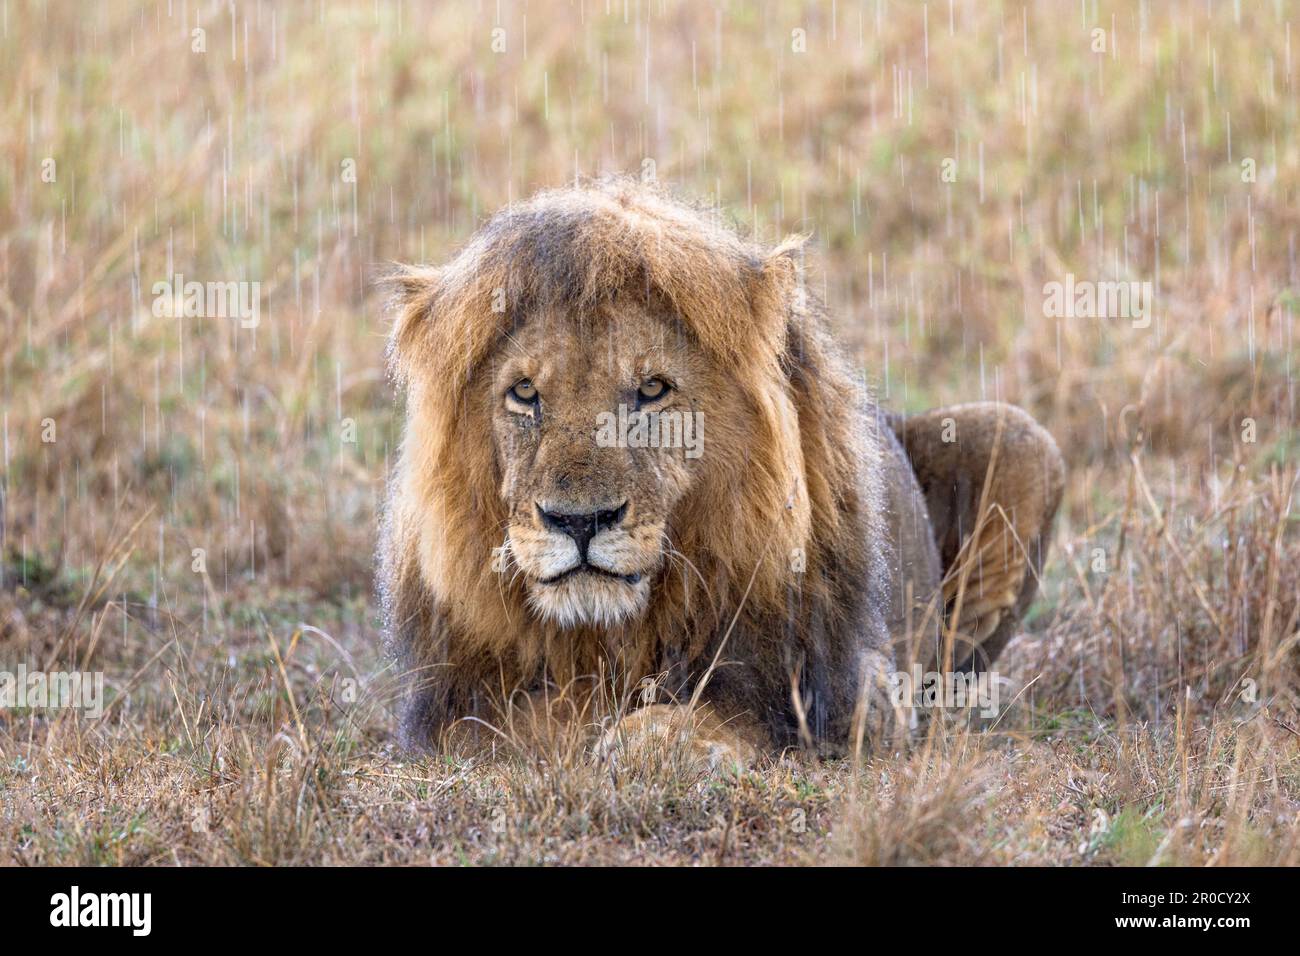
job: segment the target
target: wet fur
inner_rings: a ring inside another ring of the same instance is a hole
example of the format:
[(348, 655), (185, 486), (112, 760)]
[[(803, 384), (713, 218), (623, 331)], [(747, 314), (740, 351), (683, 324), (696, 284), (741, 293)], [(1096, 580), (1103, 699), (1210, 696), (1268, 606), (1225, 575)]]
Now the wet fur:
[[(893, 659), (892, 636), (905, 612), (903, 593), (929, 598), (941, 570), (924, 501), (899, 441), (830, 339), (825, 318), (802, 288), (799, 238), (767, 251), (742, 240), (714, 216), (632, 181), (618, 180), (547, 192), (499, 211), (445, 267), (405, 267), (393, 277), (398, 313), (391, 341), (391, 367), (407, 398), (405, 436), (391, 484), (380, 553), (384, 613), (395, 655), (409, 682), (402, 725), (407, 744), (429, 746), (459, 718), (493, 715), (511, 694), (571, 691), (612, 675), (625, 692), (657, 674), (660, 700), (687, 699), (716, 654), (725, 664), (714, 670), (701, 697), (722, 715), (743, 715), (769, 748), (803, 743), (834, 752), (850, 741), (865, 698), (878, 691)], [(508, 513), (498, 493), (502, 472), (489, 433), (490, 395), (481, 385), (491, 358), (511, 333), (539, 314), (562, 314), (581, 326), (624, 295), (672, 317), (684, 337), (733, 374), (755, 427), (745, 436), (714, 428), (708, 453), (721, 462), (708, 485), (693, 490), (669, 518), (674, 545), (700, 576), (666, 568), (658, 575), (646, 613), (612, 628), (562, 628), (531, 613), (522, 581), (492, 568), (490, 548), (501, 544)], [(806, 559), (804, 571), (791, 570), (796, 552)], [(912, 533), (900, 533), (900, 515), (906, 515)]]

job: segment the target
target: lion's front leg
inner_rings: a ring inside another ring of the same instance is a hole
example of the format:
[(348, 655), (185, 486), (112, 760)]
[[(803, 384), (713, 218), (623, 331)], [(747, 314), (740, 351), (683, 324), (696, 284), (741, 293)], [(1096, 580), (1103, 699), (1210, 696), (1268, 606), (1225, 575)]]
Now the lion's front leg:
[(761, 731), (751, 722), (739, 717), (725, 719), (708, 703), (693, 708), (686, 705), (668, 704), (651, 704), (631, 712), (619, 720), (616, 725), (604, 733), (594, 749), (601, 759), (648, 762), (678, 753), (713, 770), (745, 768), (754, 763), (763, 748)]

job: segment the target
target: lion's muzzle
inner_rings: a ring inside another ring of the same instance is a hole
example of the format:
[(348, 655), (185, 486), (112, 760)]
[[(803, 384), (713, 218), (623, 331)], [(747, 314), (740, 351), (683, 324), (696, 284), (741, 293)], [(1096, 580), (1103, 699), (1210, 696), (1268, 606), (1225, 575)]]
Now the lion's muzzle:
[(646, 607), (651, 575), (662, 559), (659, 528), (637, 523), (627, 500), (617, 504), (573, 508), (572, 503), (534, 502), (532, 521), (512, 521), (509, 548), (516, 564), (528, 577), (529, 602), (539, 614), (564, 626), (617, 624), (639, 614)]
[(583, 563), (588, 563), (588, 548), (591, 540), (603, 530), (620, 526), (629, 510), (625, 501), (615, 508), (590, 511), (585, 513), (569, 513), (547, 510), (540, 503), (536, 505), (538, 514), (543, 526), (566, 535), (574, 541), (580, 558)]

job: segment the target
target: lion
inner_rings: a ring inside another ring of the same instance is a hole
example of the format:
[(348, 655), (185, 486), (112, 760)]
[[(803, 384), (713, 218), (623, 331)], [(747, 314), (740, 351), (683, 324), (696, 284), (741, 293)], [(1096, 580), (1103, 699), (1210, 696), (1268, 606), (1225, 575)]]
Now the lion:
[[(792, 746), (835, 755), (884, 744), (892, 730), (890, 675), (906, 662), (967, 672), (990, 668), (1034, 597), (1065, 472), (1055, 441), (1025, 411), (983, 401), (907, 417), (882, 411), (834, 342), (825, 310), (803, 284), (803, 236), (763, 249), (706, 211), (655, 186), (614, 178), (549, 190), (498, 211), (445, 266), (400, 266), (393, 276), (396, 317), (389, 343), (390, 369), (406, 401), (403, 440), (390, 481), (379, 558), (386, 633), (406, 681), (400, 734), (409, 747), (437, 748), (454, 726), (496, 727), (508, 710), (589, 722), (598, 752), (610, 753), (634, 740), (683, 734), (699, 749), (744, 763)], [(612, 715), (597, 721), (593, 704), (612, 686), (622, 695)]]

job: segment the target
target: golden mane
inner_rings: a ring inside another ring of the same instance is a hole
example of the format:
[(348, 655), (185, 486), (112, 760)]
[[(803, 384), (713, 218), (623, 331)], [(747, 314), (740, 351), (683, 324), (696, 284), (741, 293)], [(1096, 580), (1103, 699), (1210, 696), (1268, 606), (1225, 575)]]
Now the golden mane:
[[(798, 275), (793, 256), (803, 245), (803, 237), (791, 237), (770, 252), (746, 243), (715, 219), (654, 189), (623, 178), (586, 187), (549, 190), (499, 211), (449, 263), (441, 267), (404, 267), (394, 277), (401, 294), (401, 310), (392, 336), (390, 354), (400, 381), (415, 369), (453, 386), (464, 383), (514, 321), (544, 306), (561, 305), (579, 316), (619, 293), (629, 291), (663, 295), (704, 348), (751, 373), (774, 365), (785, 346), (786, 321)], [(435, 316), (436, 334), (429, 335), (428, 316)]]
[[(735, 631), (723, 658), (743, 642), (771, 644), (748, 649), (786, 683), (804, 661), (778, 649), (777, 635), (793, 631), (809, 666), (838, 666), (818, 644), (830, 623), (881, 612), (871, 597), (884, 572), (884, 558), (865, 543), (881, 540), (879, 483), (872, 479), (876, 431), (869, 401), (829, 342), (821, 312), (809, 306), (797, 259), (804, 239), (792, 237), (769, 251), (743, 240), (714, 216), (631, 180), (619, 179), (544, 192), (496, 213), (452, 260), (442, 267), (403, 267), (393, 276), (398, 312), (390, 343), (390, 368), (407, 393), (407, 425), (391, 491), (380, 555), (386, 615), (401, 663), (438, 687), (407, 721), (428, 726), (474, 707), (481, 684), (507, 690), (541, 679), (559, 684), (616, 666), (632, 681), (674, 666), (687, 673), (708, 665), (722, 631)], [(490, 547), (501, 544), (506, 514), (484, 404), (475, 397), (484, 364), (511, 328), (543, 308), (558, 306), (576, 323), (617, 294), (655, 297), (666, 303), (690, 338), (734, 371), (761, 426), (738, 447), (710, 447), (725, 469), (673, 521), (675, 546), (695, 571), (664, 574), (644, 618), (610, 632), (563, 630), (529, 617), (523, 587), (492, 567)], [(844, 681), (856, 680), (857, 666), (847, 661)]]

